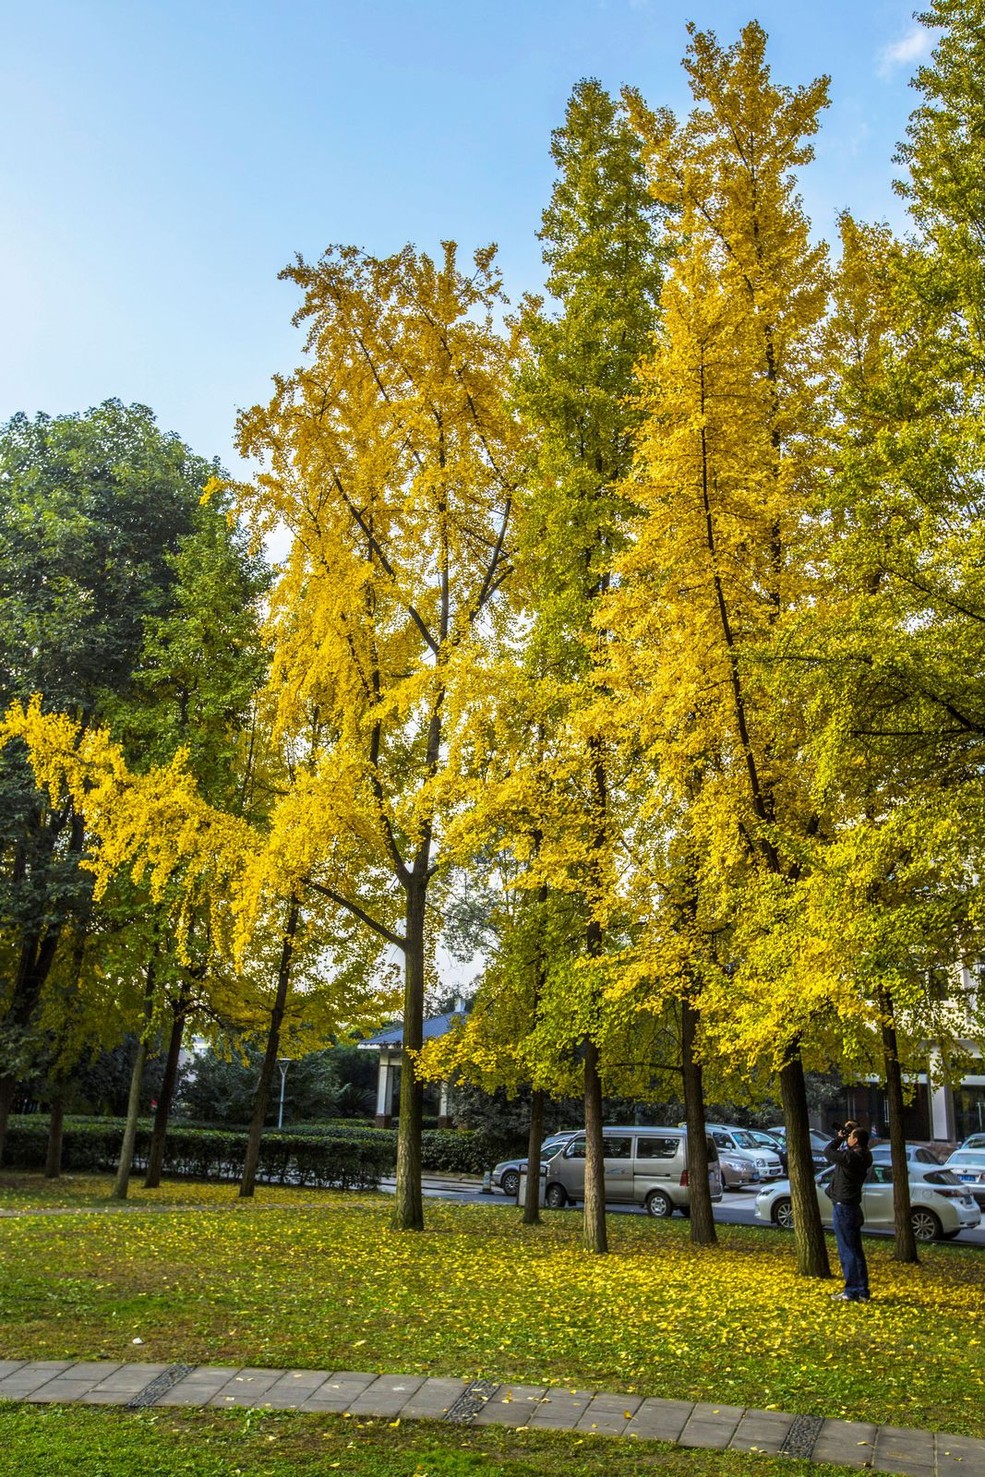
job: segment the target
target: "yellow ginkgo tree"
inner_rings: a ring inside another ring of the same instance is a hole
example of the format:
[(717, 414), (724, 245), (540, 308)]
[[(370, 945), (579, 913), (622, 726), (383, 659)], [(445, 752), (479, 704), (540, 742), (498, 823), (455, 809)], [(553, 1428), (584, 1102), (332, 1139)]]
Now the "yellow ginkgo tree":
[[(627, 102), (644, 139), (652, 191), (671, 213), (672, 247), (654, 348), (641, 373), (649, 412), (641, 433), (632, 495), (643, 509), (633, 546), (619, 559), (620, 583), (601, 618), (615, 634), (611, 662), (634, 742), (644, 741), (672, 807), (685, 807), (693, 850), (692, 871), (707, 914), (730, 922), (732, 955), (719, 975), (718, 998), (706, 987), (702, 1009), (721, 1010), (720, 1047), (754, 1061), (768, 1054), (778, 1072), (788, 1131), (799, 1271), (827, 1276), (827, 1257), (814, 1194), (801, 1045), (812, 1008), (829, 1008), (805, 987), (798, 1007), (749, 967), (752, 940), (779, 938), (791, 891), (821, 822), (804, 756), (804, 714), (787, 701), (775, 664), (789, 625), (819, 593), (810, 580), (811, 515), (823, 469), (815, 445), (825, 368), (818, 340), (829, 294), (825, 247), (813, 244), (794, 187), (793, 170), (808, 160), (827, 81), (794, 90), (774, 83), (765, 58), (765, 33), (753, 22), (730, 49), (693, 27), (685, 64), (697, 107), (683, 123), (630, 94)], [(743, 1037), (731, 1007), (747, 994), (756, 1000)]]

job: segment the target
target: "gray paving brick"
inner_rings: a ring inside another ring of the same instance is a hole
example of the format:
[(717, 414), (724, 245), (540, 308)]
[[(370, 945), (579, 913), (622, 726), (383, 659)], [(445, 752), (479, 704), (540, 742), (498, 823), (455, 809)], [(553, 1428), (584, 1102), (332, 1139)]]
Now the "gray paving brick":
[(475, 1417), (474, 1424), (499, 1424), (514, 1427), (527, 1426), (538, 1404), (548, 1392), (545, 1386), (514, 1385), (504, 1384), (480, 1412)]
[(678, 1439), (680, 1444), (688, 1447), (714, 1449), (724, 1448), (728, 1446), (744, 1413), (744, 1408), (700, 1402), (695, 1405)]
[(730, 1449), (776, 1454), (780, 1452), (794, 1419), (792, 1415), (786, 1413), (748, 1409), (742, 1416), (730, 1442)]
[(694, 1408), (692, 1402), (646, 1398), (641, 1404), (626, 1427), (625, 1436), (643, 1439), (654, 1439), (674, 1442), (678, 1439)]
[(593, 1432), (600, 1435), (621, 1436), (625, 1431), (628, 1423), (642, 1403), (642, 1398), (637, 1396), (621, 1396), (608, 1393), (597, 1393), (593, 1397), (574, 1428), (581, 1432)]
[(934, 1437), (932, 1432), (907, 1428), (882, 1426), (877, 1430), (872, 1461), (873, 1468), (907, 1477), (935, 1477), (935, 1464)]
[(464, 1392), (469, 1382), (463, 1380), (447, 1378), (430, 1378), (425, 1381), (406, 1403), (401, 1413), (403, 1418), (439, 1418), (445, 1414)]
[(1, 1381), (23, 1367), (26, 1361), (14, 1360), (0, 1360), (0, 1381)]
[(966, 1477), (985, 1477), (985, 1440), (938, 1433), (936, 1439), (937, 1470), (941, 1477), (957, 1477), (960, 1472)]
[(128, 1399), (142, 1390), (170, 1366), (162, 1364), (125, 1364), (118, 1367), (98, 1384), (94, 1393), (103, 1391), (117, 1393), (123, 1398)]
[(236, 1367), (199, 1366), (188, 1374), (171, 1389), (160, 1396), (156, 1404), (160, 1406), (205, 1406), (240, 1370)]
[(543, 1427), (570, 1430), (576, 1427), (579, 1420), (587, 1409), (593, 1397), (593, 1391), (573, 1391), (557, 1389), (549, 1389), (543, 1400), (534, 1410), (530, 1423), (533, 1427)]
[[(66, 1376), (75, 1379), (86, 1379), (91, 1378), (98, 1382), (103, 1379), (114, 1374), (125, 1366), (120, 1362), (104, 1360), (102, 1361), (82, 1361), (72, 1364), (66, 1372)], [(149, 1366), (142, 1366), (145, 1370)]]
[(424, 1383), (424, 1378), (417, 1376), (380, 1376), (353, 1400), (349, 1407), (353, 1415), (392, 1419), (400, 1415), (407, 1402)]
[(25, 1400), (32, 1393), (41, 1388), (53, 1378), (71, 1368), (71, 1361), (30, 1361), (4, 1379), (0, 1384), (0, 1400)]
[(73, 1380), (66, 1378), (51, 1379), (21, 1397), (28, 1403), (68, 1403), (80, 1399), (94, 1387), (93, 1380)]
[(269, 1389), (281, 1379), (281, 1371), (252, 1368), (244, 1368), (238, 1372), (210, 1397), (208, 1402), (209, 1406), (250, 1407), (257, 1405)]
[(877, 1427), (871, 1423), (826, 1420), (813, 1450), (813, 1461), (861, 1467), (870, 1464), (875, 1442)]
[(279, 1409), (297, 1409), (308, 1399), (315, 1395), (329, 1378), (329, 1371), (293, 1370), (282, 1372), (278, 1380), (264, 1393), (259, 1402), (264, 1408)]

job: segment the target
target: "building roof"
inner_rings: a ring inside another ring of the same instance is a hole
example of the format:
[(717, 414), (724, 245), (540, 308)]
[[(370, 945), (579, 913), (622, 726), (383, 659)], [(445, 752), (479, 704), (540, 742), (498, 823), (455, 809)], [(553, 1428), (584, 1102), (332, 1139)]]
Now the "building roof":
[[(423, 1024), (423, 1040), (427, 1040), (442, 1037), (452, 1029), (454, 1024), (464, 1019), (464, 1011), (457, 1010), (426, 1019)], [(393, 1026), (359, 1043), (358, 1049), (378, 1049), (390, 1046), (403, 1046), (403, 1023), (399, 1022)]]

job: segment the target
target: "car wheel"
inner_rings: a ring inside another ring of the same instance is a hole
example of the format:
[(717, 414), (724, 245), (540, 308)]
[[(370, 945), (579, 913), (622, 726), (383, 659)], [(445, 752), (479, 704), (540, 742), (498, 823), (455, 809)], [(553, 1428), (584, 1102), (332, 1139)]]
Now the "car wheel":
[(780, 1228), (786, 1230), (793, 1230), (793, 1219), (792, 1202), (789, 1197), (781, 1197), (773, 1205), (771, 1215), (773, 1223)]
[(520, 1173), (516, 1170), (507, 1170), (501, 1177), (501, 1187), (505, 1195), (510, 1198), (515, 1198), (518, 1192), (520, 1183)]
[(935, 1213), (925, 1208), (921, 1207), (911, 1210), (911, 1223), (916, 1241), (928, 1242), (942, 1238), (942, 1223)]
[(545, 1203), (548, 1208), (555, 1209), (563, 1209), (567, 1203), (567, 1193), (561, 1184), (555, 1182), (546, 1186)]
[(653, 1190), (645, 1197), (645, 1207), (648, 1214), (656, 1218), (669, 1218), (673, 1213), (673, 1202), (667, 1194), (660, 1190)]

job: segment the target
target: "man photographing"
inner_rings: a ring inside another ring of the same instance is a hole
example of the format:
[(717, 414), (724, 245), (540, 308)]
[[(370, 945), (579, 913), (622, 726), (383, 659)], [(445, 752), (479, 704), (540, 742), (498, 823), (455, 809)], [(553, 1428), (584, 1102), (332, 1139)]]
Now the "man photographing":
[(864, 1220), (862, 1209), (862, 1188), (873, 1158), (868, 1148), (869, 1133), (851, 1120), (838, 1128), (836, 1137), (824, 1148), (825, 1158), (836, 1167), (826, 1191), (833, 1203), (833, 1223), (838, 1252), (845, 1283), (844, 1289), (833, 1297), (847, 1301), (867, 1301), (870, 1297), (867, 1266), (860, 1233)]

